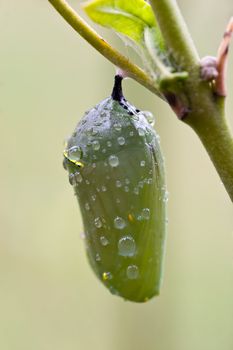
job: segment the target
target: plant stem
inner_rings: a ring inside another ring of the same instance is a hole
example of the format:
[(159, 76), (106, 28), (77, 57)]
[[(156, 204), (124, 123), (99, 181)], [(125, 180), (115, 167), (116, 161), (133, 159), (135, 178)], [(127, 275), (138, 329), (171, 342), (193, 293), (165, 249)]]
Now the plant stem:
[(197, 66), (199, 63), (199, 57), (191, 37), (175, 0), (150, 0), (151, 5), (153, 9), (158, 22), (162, 33), (166, 43), (173, 56), (179, 65), (181, 64), (182, 69), (188, 72), (192, 72), (193, 66)]
[(209, 108), (205, 109), (200, 108), (199, 112), (197, 111), (189, 116), (189, 117), (183, 121), (190, 125), (195, 131), (199, 137), (203, 144), (210, 157), (222, 181), (222, 182), (233, 203), (233, 140), (231, 132), (221, 111), (217, 109), (213, 109)]
[[(208, 83), (202, 81), (200, 74), (200, 67), (199, 58), (196, 50), (175, 0), (151, 0), (150, 2), (164, 37), (166, 43), (178, 65), (189, 73), (188, 81), (184, 83), (184, 92), (188, 103), (188, 109), (189, 111), (183, 121), (192, 127), (199, 137), (207, 151), (227, 191), (233, 202), (233, 139), (229, 128), (225, 120), (224, 113), (224, 98), (215, 96), (212, 89)], [(177, 89), (177, 97), (180, 93)]]
[(157, 95), (160, 95), (155, 81), (151, 80), (149, 76), (139, 67), (124, 56), (110, 45), (89, 26), (69, 5), (65, 0), (48, 0), (53, 6), (61, 15), (72, 27), (75, 31), (79, 33), (83, 38), (106, 58), (116, 66), (120, 68), (127, 73), (127, 76), (130, 77)]

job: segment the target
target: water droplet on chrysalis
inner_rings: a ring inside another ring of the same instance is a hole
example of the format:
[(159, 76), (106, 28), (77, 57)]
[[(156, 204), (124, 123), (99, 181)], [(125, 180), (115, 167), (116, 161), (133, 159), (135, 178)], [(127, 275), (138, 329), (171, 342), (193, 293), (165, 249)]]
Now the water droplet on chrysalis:
[(120, 217), (116, 217), (114, 220), (114, 224), (115, 228), (120, 229), (121, 229), (121, 230), (125, 228), (126, 224), (125, 220), (124, 219)]
[(118, 243), (118, 249), (119, 255), (127, 257), (131, 257), (135, 255), (136, 249), (136, 245), (135, 241), (132, 236), (130, 236), (129, 235), (121, 238)]

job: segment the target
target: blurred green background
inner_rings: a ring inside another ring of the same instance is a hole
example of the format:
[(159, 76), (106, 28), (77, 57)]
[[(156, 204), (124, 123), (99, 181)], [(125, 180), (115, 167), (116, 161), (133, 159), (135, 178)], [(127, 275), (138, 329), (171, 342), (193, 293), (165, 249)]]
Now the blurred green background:
[[(0, 0), (0, 153), (1, 157), (0, 204), (0, 350), (74, 350), (79, 349), (92, 350), (155, 350), (233, 350), (233, 224), (232, 205), (205, 151), (193, 131), (179, 122), (164, 103), (133, 81), (125, 81), (124, 88), (127, 99), (140, 108), (152, 110), (157, 118), (156, 127), (160, 135), (166, 161), (169, 196), (169, 221), (164, 281), (161, 296), (145, 304), (134, 304), (113, 296), (97, 281), (88, 264), (80, 234), (82, 230), (81, 218), (75, 198), (62, 165), (63, 140), (72, 130), (85, 111), (111, 93), (114, 68), (70, 28), (58, 15), (46, 0)], [(215, 54), (226, 23), (233, 12), (232, 0), (215, 1), (181, 0), (179, 2), (201, 56)], [(228, 77), (229, 95), (227, 103), (227, 114), (233, 127), (233, 55), (231, 51)], [(127, 52), (119, 43), (118, 38), (107, 31), (99, 30), (115, 45)], [(71, 5), (78, 9), (79, 1), (70, 0)]]

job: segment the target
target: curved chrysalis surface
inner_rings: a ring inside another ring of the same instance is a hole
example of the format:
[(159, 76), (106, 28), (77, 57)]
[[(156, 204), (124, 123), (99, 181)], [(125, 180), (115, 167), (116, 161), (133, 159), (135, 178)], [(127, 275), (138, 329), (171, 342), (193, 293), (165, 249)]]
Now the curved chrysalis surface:
[(124, 99), (121, 89), (121, 77), (116, 76), (112, 96), (106, 99), (87, 112), (78, 124), (73, 134), (68, 140), (64, 154), (64, 164), (69, 173), (69, 180), (73, 187), (79, 203), (82, 215), (84, 228), (87, 254), (91, 265), (97, 276), (112, 293), (134, 302), (143, 302), (159, 294), (161, 281), (164, 250), (166, 219), (166, 196), (164, 166), (158, 136), (148, 120), (148, 115), (137, 110)]

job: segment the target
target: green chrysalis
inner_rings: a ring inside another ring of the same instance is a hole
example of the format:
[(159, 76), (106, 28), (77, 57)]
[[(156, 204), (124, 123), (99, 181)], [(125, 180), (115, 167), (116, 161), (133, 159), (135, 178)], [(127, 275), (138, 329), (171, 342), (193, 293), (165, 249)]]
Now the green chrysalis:
[(84, 228), (87, 254), (91, 265), (97, 276), (112, 293), (125, 299), (137, 302), (144, 302), (159, 294), (161, 282), (164, 248), (166, 221), (166, 204), (167, 198), (165, 183), (164, 166), (158, 137), (151, 124), (151, 114), (139, 111), (125, 100), (121, 87), (122, 77), (116, 75), (112, 96), (101, 102), (84, 115), (67, 142), (64, 154), (64, 165), (69, 173), (69, 180), (72, 185), (77, 196), (82, 215)]

